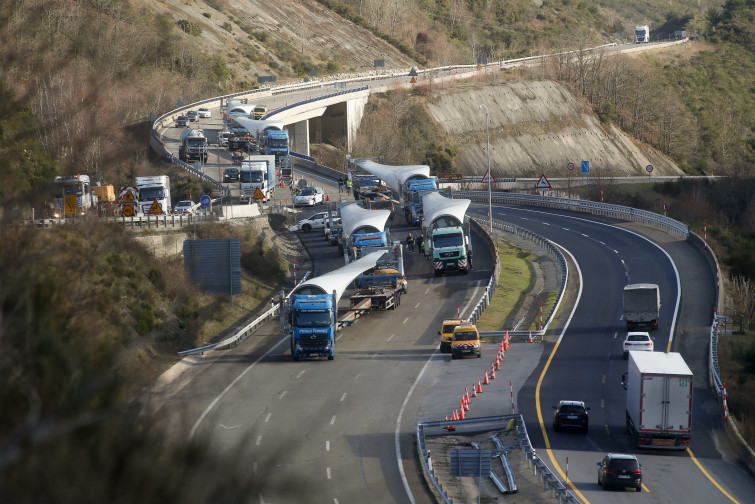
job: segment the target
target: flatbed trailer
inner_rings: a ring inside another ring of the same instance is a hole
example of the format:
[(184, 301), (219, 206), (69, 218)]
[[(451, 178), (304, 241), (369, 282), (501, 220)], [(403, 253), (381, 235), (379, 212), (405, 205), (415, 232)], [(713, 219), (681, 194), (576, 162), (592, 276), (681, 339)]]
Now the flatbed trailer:
[(370, 300), (372, 309), (383, 310), (394, 309), (400, 305), (401, 287), (385, 286), (370, 286), (362, 289), (350, 297), (350, 303), (352, 307), (366, 300)]

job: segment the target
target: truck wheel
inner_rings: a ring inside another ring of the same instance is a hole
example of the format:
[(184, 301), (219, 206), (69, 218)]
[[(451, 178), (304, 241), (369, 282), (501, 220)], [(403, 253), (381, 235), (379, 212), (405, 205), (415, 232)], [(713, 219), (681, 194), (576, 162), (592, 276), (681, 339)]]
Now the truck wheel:
[(635, 488), (636, 492), (641, 492), (642, 490), (641, 486), (639, 486)]
[(435, 269), (434, 272), (434, 276), (436, 277), (441, 276), (442, 272), (442, 270)]
[(334, 360), (334, 356), (332, 355), (328, 355), (328, 360), (332, 360), (330, 361)]
[(305, 224), (302, 226), (302, 230), (305, 232), (310, 232), (311, 230), (312, 229), (310, 224)]

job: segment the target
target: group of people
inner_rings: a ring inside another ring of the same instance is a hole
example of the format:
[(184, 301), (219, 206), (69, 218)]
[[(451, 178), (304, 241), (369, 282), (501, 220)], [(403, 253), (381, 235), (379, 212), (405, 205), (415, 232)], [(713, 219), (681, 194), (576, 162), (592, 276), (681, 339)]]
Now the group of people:
[(423, 234), (419, 233), (416, 239), (410, 232), (406, 240), (407, 248), (409, 253), (414, 253), (416, 248), (417, 254), (422, 254), (425, 247), (424, 239)]
[(341, 176), (338, 181), (338, 187), (339, 193), (343, 192), (344, 191), (348, 193), (351, 189), (352, 183), (350, 179), (346, 178), (345, 180), (343, 176)]

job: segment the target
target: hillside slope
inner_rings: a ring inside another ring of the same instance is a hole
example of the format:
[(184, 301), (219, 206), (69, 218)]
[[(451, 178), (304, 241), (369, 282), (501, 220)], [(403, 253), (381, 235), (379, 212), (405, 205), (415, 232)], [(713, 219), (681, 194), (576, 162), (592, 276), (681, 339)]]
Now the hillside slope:
[(592, 175), (646, 175), (645, 166), (653, 164), (655, 175), (678, 175), (684, 173), (670, 159), (648, 146), (632, 139), (614, 126), (601, 124), (584, 101), (579, 99), (565, 86), (554, 81), (520, 81), (481, 87), (468, 86), (434, 92), (428, 103), (430, 113), (444, 131), (455, 138), (460, 150), (456, 163), (463, 173), (483, 175), (487, 169), (487, 149), (484, 110), (479, 109), (480, 104), (487, 105), (489, 113), (491, 168), (495, 177), (536, 177), (543, 173), (555, 176), (567, 176), (566, 163), (573, 162), (578, 166), (581, 160), (590, 160)]

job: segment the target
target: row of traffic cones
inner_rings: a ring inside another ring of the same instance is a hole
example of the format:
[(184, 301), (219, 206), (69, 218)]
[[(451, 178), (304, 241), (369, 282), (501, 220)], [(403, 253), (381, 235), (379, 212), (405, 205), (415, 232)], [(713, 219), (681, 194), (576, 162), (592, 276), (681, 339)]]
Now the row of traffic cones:
[[(484, 372), (483, 379), (472, 385), (472, 393), (471, 397), (474, 398), (483, 393), (482, 385), (489, 385), (491, 380), (496, 379), (495, 371), (501, 369), (501, 362), (505, 356), (505, 352), (504, 347), (508, 348), (508, 344), (509, 337), (507, 332), (501, 344), (501, 347), (497, 353), (496, 358), (491, 364), (490, 373), (489, 375), (487, 368)], [(459, 409), (454, 409), (449, 419), (449, 415), (445, 415), (445, 421), (456, 421), (465, 419), (467, 413), (470, 409), (470, 395), (466, 386), (462, 397)], [(455, 425), (449, 424), (443, 428), (450, 432), (455, 431)]]

